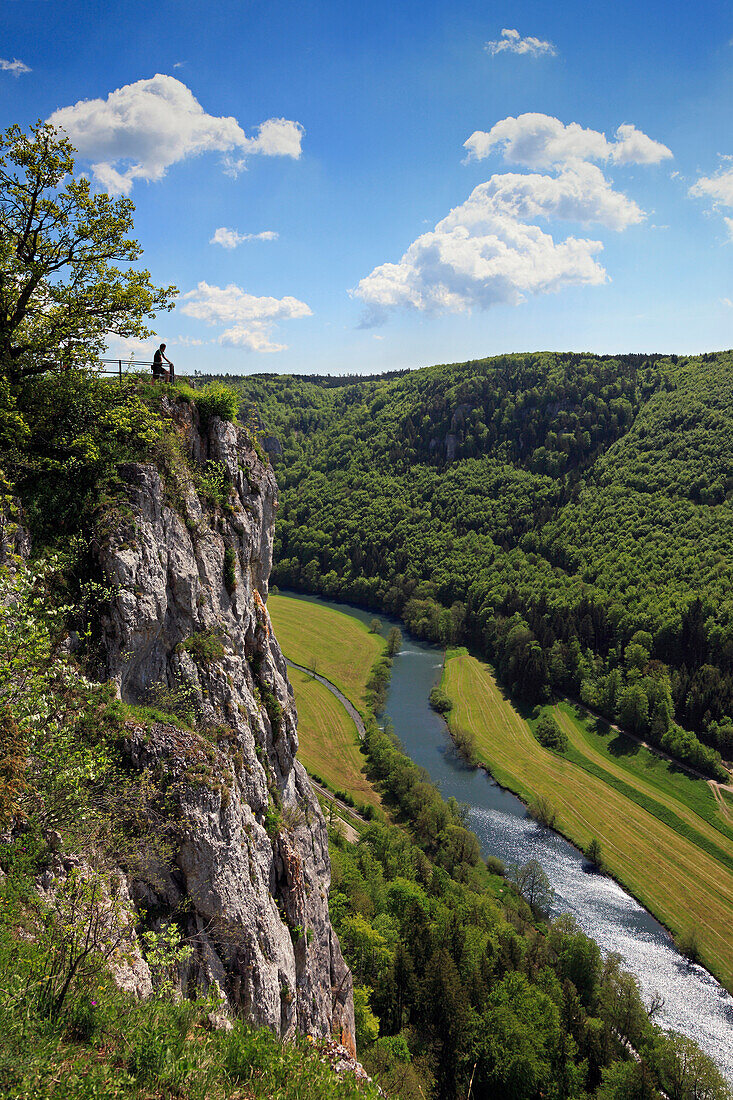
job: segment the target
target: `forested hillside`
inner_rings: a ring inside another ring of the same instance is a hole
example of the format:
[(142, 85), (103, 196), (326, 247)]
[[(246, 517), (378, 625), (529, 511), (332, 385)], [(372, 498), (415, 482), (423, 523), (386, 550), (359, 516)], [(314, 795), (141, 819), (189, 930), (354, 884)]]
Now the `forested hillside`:
[(243, 416), (256, 417), (274, 439), (281, 496), (277, 533), (275, 581), (399, 613), (417, 635), (447, 642), (467, 641), (492, 658), (513, 693), (532, 702), (565, 691), (711, 774), (720, 773), (715, 750), (733, 755), (733, 633), (731, 605), (733, 453), (733, 353), (694, 358), (555, 354), (516, 355), (366, 379), (332, 379), (261, 376), (238, 380), (244, 399)]

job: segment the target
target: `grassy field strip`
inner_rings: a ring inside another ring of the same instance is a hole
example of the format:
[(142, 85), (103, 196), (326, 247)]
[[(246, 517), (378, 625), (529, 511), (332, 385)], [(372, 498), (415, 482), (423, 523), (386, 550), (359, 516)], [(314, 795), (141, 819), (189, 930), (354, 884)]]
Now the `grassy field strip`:
[(556, 809), (558, 828), (584, 849), (593, 835), (601, 841), (606, 867), (674, 933), (696, 926), (705, 962), (729, 986), (733, 985), (733, 875), (723, 865), (598, 777), (541, 747), (524, 721), (500, 692), (489, 667), (468, 655), (459, 653), (446, 660), (443, 687), (454, 702), (450, 725), (467, 729), (474, 733), (478, 755), (498, 781), (530, 801), (535, 793), (547, 797)]
[(358, 802), (380, 806), (380, 800), (364, 773), (366, 759), (360, 748), (356, 727), (344, 708), (330, 691), (307, 674), (291, 668), (288, 676), (293, 687), (298, 714), (299, 758), (309, 772), (318, 777), (330, 788), (347, 792)]
[[(693, 777), (663, 755), (658, 755), (649, 748), (613, 729), (610, 734), (599, 733), (595, 727), (597, 720), (566, 701), (553, 707), (553, 715), (578, 752), (647, 794), (678, 811), (682, 807), (691, 814), (690, 823), (697, 827), (703, 822), (731, 842), (730, 850), (733, 855), (733, 830), (725, 802), (718, 794), (718, 786)], [(619, 743), (624, 749), (615, 754), (611, 749), (611, 744)], [(721, 844), (721, 838), (709, 834), (716, 844)]]
[(708, 784), (719, 807), (726, 820), (733, 825), (733, 814), (726, 802), (726, 799), (718, 784), (714, 780), (709, 780)]
[[(556, 706), (552, 711), (561, 728), (567, 734), (571, 747), (565, 755), (566, 759), (608, 783), (619, 792), (632, 800), (690, 841), (703, 849), (733, 872), (733, 841), (726, 830), (719, 829), (672, 795), (666, 794), (656, 786), (651, 786), (632, 772), (595, 749), (583, 735), (582, 723), (577, 722)], [(706, 789), (714, 805), (716, 799), (704, 780), (697, 780)]]
[(315, 670), (333, 683), (362, 714), (365, 710), (365, 692), (370, 671), (379, 656), (384, 652), (386, 643), (379, 635), (371, 634), (366, 626), (357, 620), (322, 605), (271, 593), (268, 599), (267, 606), (276, 636), (283, 652), (293, 662)]

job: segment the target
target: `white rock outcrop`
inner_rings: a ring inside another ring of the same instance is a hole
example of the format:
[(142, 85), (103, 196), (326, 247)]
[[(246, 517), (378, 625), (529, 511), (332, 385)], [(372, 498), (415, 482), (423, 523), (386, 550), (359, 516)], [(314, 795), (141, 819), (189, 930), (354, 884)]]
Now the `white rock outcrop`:
[(193, 405), (166, 405), (192, 463), (218, 462), (232, 488), (226, 507), (208, 505), (181, 464), (164, 475), (153, 465), (129, 464), (121, 469), (125, 501), (114, 533), (97, 552), (101, 575), (113, 593), (101, 623), (102, 675), (115, 681), (125, 702), (145, 703), (160, 684), (169, 692), (188, 691), (208, 732), (206, 736), (164, 722), (129, 733), (127, 748), (132, 768), (148, 768), (175, 804), (172, 864), (130, 884), (137, 906), (152, 920), (174, 916), (195, 948), (182, 979), (183, 986), (208, 988), (216, 982), (233, 1008), (284, 1037), (298, 1031), (315, 1036), (334, 1035), (353, 1050), (354, 1025), (351, 980), (327, 912), (330, 875), (326, 825), (304, 769), (297, 760), (296, 712), (285, 663), (265, 609), (278, 493), (273, 473), (254, 451), (244, 430), (216, 418), (202, 431)]

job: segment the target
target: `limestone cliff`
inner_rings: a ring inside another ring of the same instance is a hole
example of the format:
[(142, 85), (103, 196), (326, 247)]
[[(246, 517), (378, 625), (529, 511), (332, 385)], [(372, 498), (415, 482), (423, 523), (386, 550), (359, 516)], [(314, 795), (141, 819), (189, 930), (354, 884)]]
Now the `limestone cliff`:
[[(149, 913), (174, 913), (196, 947), (184, 983), (204, 988), (217, 981), (234, 1008), (285, 1037), (296, 1030), (320, 1036), (336, 1031), (348, 1045), (353, 1045), (353, 1007), (350, 976), (328, 916), (330, 869), (325, 822), (304, 770), (297, 760), (296, 712), (284, 661), (265, 609), (278, 490), (271, 469), (255, 452), (245, 431), (217, 418), (203, 428), (193, 405), (164, 403), (164, 413), (174, 421), (187, 462), (169, 463), (165, 475), (154, 465), (130, 464), (121, 469), (124, 499), (113, 535), (97, 551), (99, 568), (112, 594), (101, 624), (102, 674), (115, 681), (125, 702), (146, 702), (154, 690), (189, 691), (209, 739), (167, 723), (130, 735), (127, 748), (132, 765), (176, 780), (177, 802), (173, 865), (153, 880), (131, 883), (137, 904)], [(208, 505), (187, 470), (223, 473), (226, 499)]]

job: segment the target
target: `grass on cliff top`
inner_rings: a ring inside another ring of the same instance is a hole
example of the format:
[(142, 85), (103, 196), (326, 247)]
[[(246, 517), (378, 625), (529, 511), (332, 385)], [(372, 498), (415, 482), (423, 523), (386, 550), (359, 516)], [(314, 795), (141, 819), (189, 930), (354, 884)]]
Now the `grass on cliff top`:
[(601, 842), (604, 866), (677, 936), (696, 932), (703, 961), (729, 988), (733, 987), (733, 872), (711, 852), (733, 857), (731, 841), (674, 794), (671, 781), (664, 792), (641, 775), (621, 775), (618, 762), (596, 744), (592, 749), (569, 720), (567, 710), (556, 713), (572, 744), (567, 758), (540, 746), (529, 726), (499, 689), (490, 667), (461, 649), (448, 652), (441, 686), (454, 703), (449, 720), (452, 731), (468, 731), (475, 740), (476, 756), (499, 782), (530, 802), (538, 795), (547, 798), (556, 812), (556, 827), (585, 851), (593, 836)]
[(364, 773), (366, 759), (360, 747), (356, 727), (342, 705), (327, 688), (307, 674), (295, 669), (289, 669), (289, 678), (293, 687), (298, 714), (299, 758), (309, 772), (335, 791), (345, 791), (358, 804), (380, 805), (380, 799)]
[(385, 640), (379, 636), (368, 632), (368, 628), (357, 620), (321, 605), (276, 594), (270, 594), (267, 605), (277, 639), (285, 656), (295, 663), (316, 671), (336, 686), (362, 714), (366, 711), (366, 686), (372, 666), (385, 650)]

